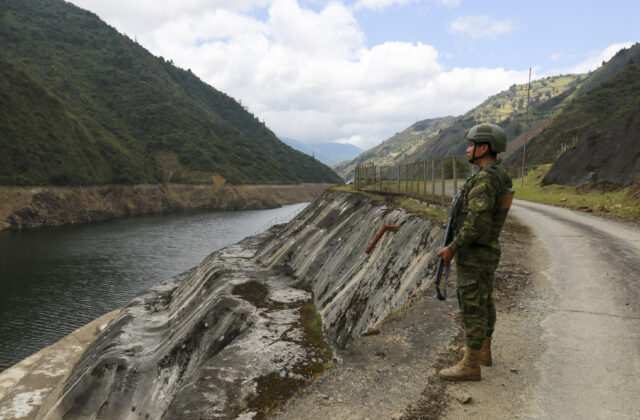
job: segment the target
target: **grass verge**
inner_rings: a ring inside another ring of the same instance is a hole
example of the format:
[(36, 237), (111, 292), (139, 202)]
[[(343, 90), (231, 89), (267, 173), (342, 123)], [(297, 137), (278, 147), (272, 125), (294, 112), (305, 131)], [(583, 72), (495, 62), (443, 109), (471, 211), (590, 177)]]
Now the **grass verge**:
[(540, 186), (541, 181), (552, 165), (548, 164), (540, 166), (525, 176), (523, 188), (522, 183), (522, 178), (513, 179), (516, 199), (560, 206), (582, 211), (603, 215), (608, 215), (635, 220), (640, 220), (640, 202), (630, 197), (629, 188), (606, 192), (596, 191), (582, 192), (574, 187), (558, 185)]
[(386, 197), (372, 192), (355, 190), (351, 185), (343, 185), (332, 189), (335, 191), (339, 191), (366, 195), (377, 201), (392, 200), (392, 208), (402, 208), (411, 213), (423, 218), (433, 221), (442, 222), (446, 222), (448, 214), (448, 207), (444, 208), (440, 205), (427, 202), (415, 198), (398, 196)]

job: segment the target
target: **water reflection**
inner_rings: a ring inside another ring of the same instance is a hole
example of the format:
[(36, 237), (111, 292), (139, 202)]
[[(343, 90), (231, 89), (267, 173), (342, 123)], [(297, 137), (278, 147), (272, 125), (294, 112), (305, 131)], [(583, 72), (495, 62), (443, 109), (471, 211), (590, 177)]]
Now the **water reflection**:
[(307, 204), (302, 203), (269, 210), (240, 211), (194, 212), (169, 215), (136, 217), (89, 225), (46, 228), (36, 230), (0, 232), (0, 367), (1, 371), (101, 315), (127, 303), (138, 293), (154, 284), (180, 273), (197, 264), (210, 253), (254, 233), (273, 219), (289, 216)]

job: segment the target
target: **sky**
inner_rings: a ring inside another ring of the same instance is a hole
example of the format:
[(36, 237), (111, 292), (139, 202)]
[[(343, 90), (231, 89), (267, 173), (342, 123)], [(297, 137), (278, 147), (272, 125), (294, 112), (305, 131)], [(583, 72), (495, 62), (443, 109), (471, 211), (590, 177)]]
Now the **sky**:
[(342, 142), (368, 149), (420, 120), (464, 113), (513, 84), (527, 83), (530, 67), (533, 79), (561, 74), (593, 71), (618, 51), (640, 40), (640, 2), (621, 0), (600, 1), (538, 0), (534, 2), (462, 0), (167, 0), (70, 0), (74, 4), (95, 13), (106, 22), (142, 45), (153, 54), (174, 62), (178, 67), (191, 70), (205, 82), (235, 98), (278, 135), (307, 143), (322, 142)]

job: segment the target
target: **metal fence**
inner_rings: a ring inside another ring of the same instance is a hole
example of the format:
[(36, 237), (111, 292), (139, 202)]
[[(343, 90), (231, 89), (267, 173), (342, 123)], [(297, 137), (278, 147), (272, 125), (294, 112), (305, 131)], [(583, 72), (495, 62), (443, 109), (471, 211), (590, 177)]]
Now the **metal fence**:
[(400, 164), (392, 166), (378, 166), (371, 162), (355, 166), (354, 188), (360, 191), (370, 191), (374, 192), (398, 194), (435, 202), (439, 201), (444, 205), (446, 195), (453, 196), (458, 189), (459, 182), (464, 182), (473, 170), (473, 166), (467, 160), (466, 154), (407, 164)]
[(280, 217), (275, 217), (269, 221), (259, 229), (252, 234), (255, 235), (265, 232), (273, 226), (279, 224), (287, 223), (290, 221), (303, 211), (307, 206), (299, 208), (292, 213), (288, 215)]

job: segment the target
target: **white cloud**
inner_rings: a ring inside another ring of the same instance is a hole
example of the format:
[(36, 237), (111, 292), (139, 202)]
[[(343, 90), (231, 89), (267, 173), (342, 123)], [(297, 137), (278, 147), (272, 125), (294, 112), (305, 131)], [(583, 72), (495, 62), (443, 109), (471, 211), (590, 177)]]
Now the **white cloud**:
[(460, 5), (462, 1), (463, 0), (439, 0), (439, 2), (447, 6), (452, 7), (456, 7)]
[(563, 57), (564, 56), (560, 53), (552, 53), (550, 57), (552, 61), (558, 61), (562, 59)]
[(509, 20), (500, 21), (491, 19), (488, 15), (475, 15), (471, 16), (460, 16), (450, 25), (450, 29), (453, 33), (457, 33), (469, 35), (474, 39), (483, 38), (489, 38), (494, 39), (503, 34), (508, 33), (514, 30), (515, 26), (513, 22)]
[(368, 9), (379, 10), (398, 4), (399, 5), (407, 4), (416, 0), (358, 0), (353, 6), (354, 10)]
[(616, 43), (611, 45), (600, 51), (593, 51), (589, 53), (588, 57), (578, 64), (570, 68), (563, 71), (565, 73), (584, 73), (595, 70), (602, 65), (602, 62), (607, 61), (613, 57), (618, 51), (624, 48), (628, 48), (634, 44), (634, 42), (625, 42), (621, 43)]
[(165, 0), (160, 3), (154, 0), (71, 0), (72, 3), (82, 8), (92, 11), (120, 30), (130, 35), (135, 34), (142, 34), (166, 23), (185, 16), (196, 16), (203, 13), (218, 10), (248, 11), (258, 7), (268, 7), (274, 0)]
[[(172, 60), (180, 67), (190, 69), (207, 83), (239, 100), (279, 135), (304, 141), (341, 141), (369, 148), (420, 119), (464, 113), (490, 96), (514, 83), (524, 83), (527, 73), (485, 68), (458, 68), (448, 71), (439, 63), (440, 54), (433, 46), (421, 43), (387, 42), (369, 47), (351, 9), (341, 3), (332, 2), (316, 11), (302, 7), (296, 0), (244, 1), (242, 8), (225, 8), (222, 1), (214, 2), (214, 7), (203, 7), (204, 1), (191, 0), (189, 9), (175, 9), (173, 18), (166, 13), (149, 27), (137, 26), (135, 32), (128, 32), (127, 26), (118, 26), (117, 21), (135, 22), (136, 18), (128, 8), (101, 12), (96, 9), (99, 15), (132, 38), (135, 34), (139, 42), (155, 54)], [(248, 10), (268, 3), (268, 8), (261, 19)], [(79, 3), (92, 3), (92, 0), (75, 0)], [(104, 3), (125, 4), (122, 0)]]
[[(371, 9), (372, 10), (382, 10), (389, 7), (396, 5), (402, 5), (412, 3), (417, 3), (421, 0), (357, 0), (352, 7), (355, 10)], [(454, 7), (459, 6), (462, 0), (428, 0), (431, 2), (435, 1), (449, 7)]]

